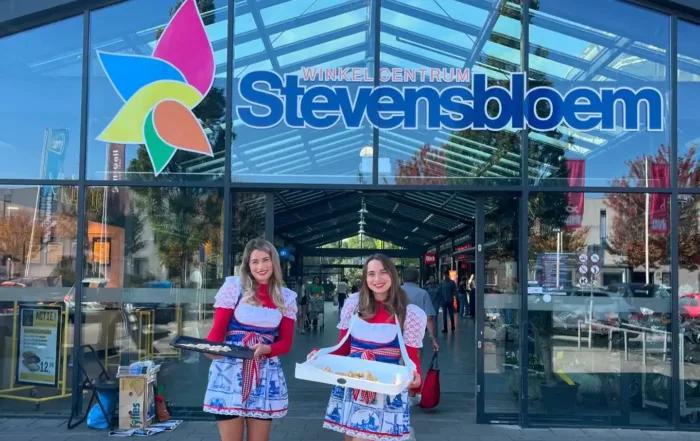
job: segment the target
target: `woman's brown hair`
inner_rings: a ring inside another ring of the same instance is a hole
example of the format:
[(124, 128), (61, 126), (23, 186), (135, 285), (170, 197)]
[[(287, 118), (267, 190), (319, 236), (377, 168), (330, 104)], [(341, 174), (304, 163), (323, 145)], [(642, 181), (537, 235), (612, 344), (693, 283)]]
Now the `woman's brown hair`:
[(283, 281), (280, 260), (278, 252), (272, 243), (262, 238), (256, 238), (249, 241), (245, 246), (239, 272), (242, 285), (242, 295), (241, 300), (245, 303), (253, 305), (260, 305), (260, 301), (258, 297), (258, 285), (251, 273), (249, 266), (251, 255), (256, 250), (269, 254), (271, 259), (273, 272), (269, 280), (269, 296), (280, 312), (285, 313), (286, 309), (284, 298), (282, 294)]
[(370, 262), (376, 260), (380, 262), (391, 277), (391, 286), (384, 302), (384, 307), (390, 317), (397, 316), (402, 327), (405, 319), (407, 307), (409, 303), (408, 296), (401, 287), (399, 275), (393, 261), (383, 254), (374, 254), (367, 258), (363, 267), (362, 283), (360, 288), (359, 297), (358, 312), (360, 317), (366, 320), (373, 318), (378, 311), (378, 303), (367, 283), (368, 271), (368, 266)]

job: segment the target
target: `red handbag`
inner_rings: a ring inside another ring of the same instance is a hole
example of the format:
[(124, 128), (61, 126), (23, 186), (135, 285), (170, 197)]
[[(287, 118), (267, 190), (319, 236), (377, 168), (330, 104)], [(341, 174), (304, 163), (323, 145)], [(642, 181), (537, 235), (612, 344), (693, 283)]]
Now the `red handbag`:
[(435, 407), (439, 404), (440, 398), (440, 386), (439, 371), (438, 358), (437, 360), (438, 353), (435, 352), (428, 371), (423, 382), (421, 400), (420, 398), (419, 407), (426, 409), (430, 409)]

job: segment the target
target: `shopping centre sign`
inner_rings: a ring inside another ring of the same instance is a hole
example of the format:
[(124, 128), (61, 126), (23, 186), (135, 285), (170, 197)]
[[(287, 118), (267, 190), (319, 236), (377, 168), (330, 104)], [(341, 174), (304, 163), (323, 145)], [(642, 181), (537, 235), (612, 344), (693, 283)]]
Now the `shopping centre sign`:
[[(466, 70), (430, 69), (400, 69), (382, 70), (379, 75), (380, 85), (372, 85), (373, 76), (366, 69), (315, 69), (303, 68), (301, 74), (281, 75), (273, 71), (253, 71), (239, 79), (238, 90), (241, 101), (236, 108), (238, 117), (244, 125), (254, 128), (269, 128), (282, 124), (291, 128), (327, 129), (339, 124), (349, 129), (357, 129), (368, 124), (379, 129), (478, 130), (531, 129), (541, 131), (553, 130), (564, 123), (574, 130), (631, 131), (663, 131), (664, 113), (663, 93), (649, 86), (636, 89), (625, 87), (573, 87), (563, 93), (552, 87), (535, 87), (527, 90), (527, 76), (523, 73), (511, 73), (508, 87), (489, 85), (487, 75)], [(489, 114), (487, 107), (491, 101), (497, 101), (499, 110), (495, 115)], [(547, 116), (536, 111), (541, 101), (549, 102)], [(419, 122), (421, 112), (425, 122)]]
[(209, 139), (192, 110), (207, 96), (213, 85), (215, 70), (214, 54), (195, 0), (185, 0), (163, 31), (151, 56), (98, 52), (98, 58), (108, 79), (123, 102), (117, 114), (96, 139), (111, 144), (144, 144), (156, 176), (164, 170), (178, 150), (213, 156), (213, 152)]

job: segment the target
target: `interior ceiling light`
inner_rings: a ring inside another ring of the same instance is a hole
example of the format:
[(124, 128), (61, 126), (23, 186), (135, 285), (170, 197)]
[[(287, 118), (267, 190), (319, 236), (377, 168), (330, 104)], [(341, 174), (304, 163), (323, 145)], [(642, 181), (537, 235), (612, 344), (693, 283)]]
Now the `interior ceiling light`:
[(366, 205), (364, 197), (363, 196), (361, 203), (361, 208), (358, 212), (362, 215), (367, 214), (369, 213), (367, 209), (366, 210)]

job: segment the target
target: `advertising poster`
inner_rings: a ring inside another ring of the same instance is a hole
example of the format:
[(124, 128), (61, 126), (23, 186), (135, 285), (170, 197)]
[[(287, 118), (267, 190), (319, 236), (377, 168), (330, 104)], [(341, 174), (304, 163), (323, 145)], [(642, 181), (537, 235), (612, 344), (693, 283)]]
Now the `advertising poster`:
[(94, 238), (93, 241), (93, 263), (103, 265), (111, 265), (111, 238)]
[(54, 242), (47, 244), (46, 263), (49, 265), (55, 265), (61, 263), (63, 257), (64, 247), (63, 243), (59, 242)]
[(541, 253), (537, 255), (537, 265), (538, 279), (541, 287), (548, 289), (557, 289), (566, 286), (569, 276), (568, 272), (569, 270), (567, 259), (568, 255), (561, 253)]
[[(43, 153), (44, 157), (42, 171), (42, 179), (56, 180), (63, 178), (63, 165), (65, 157), (65, 149), (68, 139), (68, 130), (64, 129), (46, 129), (45, 142)], [(42, 244), (48, 243), (51, 239), (53, 229), (55, 226), (55, 213), (57, 209), (57, 187), (53, 186), (42, 186), (40, 192), (39, 211), (40, 209), (40, 224), (42, 227)]]
[[(670, 194), (663, 194), (655, 193), (651, 195), (650, 218), (650, 230), (651, 234), (664, 235), (668, 234), (669, 230), (670, 216), (669, 206), (670, 198)], [(666, 188), (670, 187), (670, 171), (669, 164), (651, 162), (651, 180), (655, 186)]]
[(59, 352), (61, 312), (61, 307), (35, 306), (23, 306), (19, 306), (19, 340), (17, 356), (16, 373), (17, 383), (58, 387), (58, 380)]
[[(565, 223), (565, 229), (576, 229), (581, 227), (582, 223), (582, 219), (584, 212), (584, 193), (568, 193), (567, 216)], [(570, 187), (581, 186), (585, 186), (585, 160), (577, 160), (567, 159), (566, 161), (569, 177), (568, 182)]]

